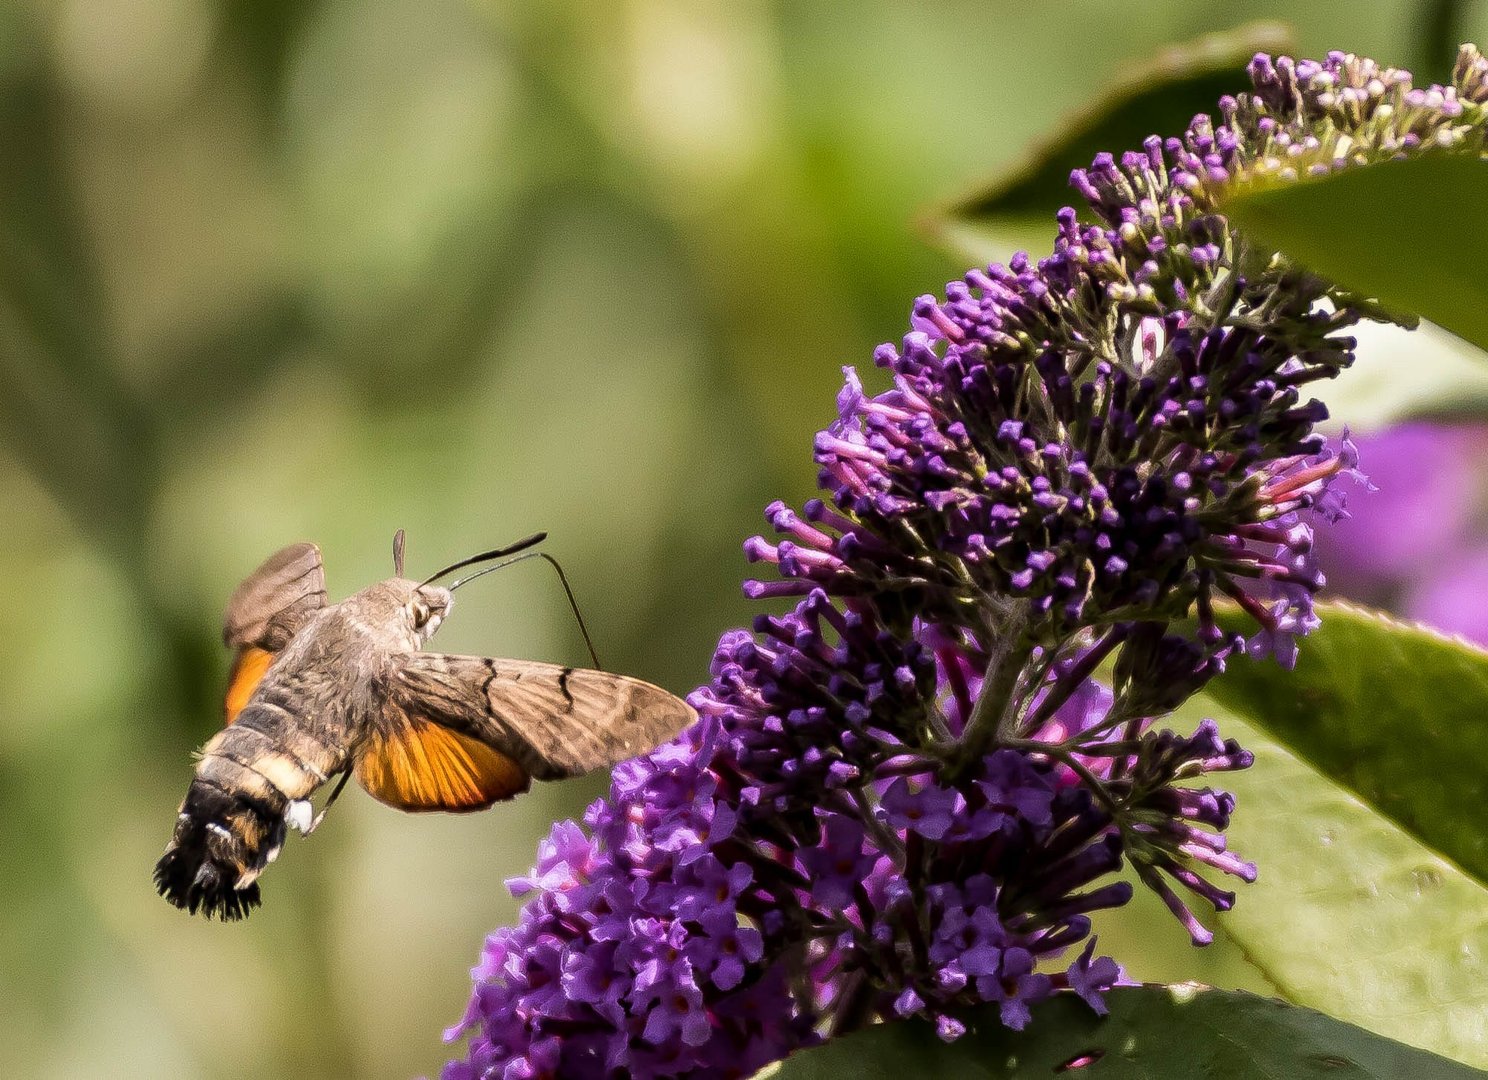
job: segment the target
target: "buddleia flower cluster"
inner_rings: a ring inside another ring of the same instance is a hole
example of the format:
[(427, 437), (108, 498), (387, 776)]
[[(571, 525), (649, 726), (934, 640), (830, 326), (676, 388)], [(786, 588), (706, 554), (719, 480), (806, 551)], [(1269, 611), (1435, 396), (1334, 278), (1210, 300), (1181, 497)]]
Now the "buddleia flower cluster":
[(1256, 869), (1225, 845), (1234, 800), (1204, 779), (1252, 763), (1212, 722), (1172, 731), (1164, 719), (1243, 650), (1291, 664), (1299, 638), (1315, 626), (1312, 523), (1338, 518), (1353, 453), (1328, 449), (1316, 427), (1327, 413), (1307, 390), (1351, 364), (1350, 325), (1381, 316), (1374, 305), (1247, 243), (1215, 208), (1234, 185), (1288, 180), (1420, 152), (1482, 152), (1488, 63), (1465, 47), (1451, 86), (1413, 89), (1408, 75), (1343, 53), (1315, 62), (1258, 56), (1248, 69), (1254, 86), (1184, 132), (1072, 174), (1082, 205), (1059, 213), (1053, 254), (977, 270), (913, 306), (910, 333), (874, 356), (890, 387), (875, 394), (848, 368), (834, 419), (814, 440), (822, 497), (766, 510), (772, 534), (746, 543), (746, 556), (769, 572), (744, 587), (773, 610), (719, 641), (708, 683), (690, 697), (701, 720), (678, 740), (616, 769), (610, 795), (552, 832), (531, 875), (512, 886), (527, 902), (518, 924), (487, 939), (465, 1021), (469, 1052), (444, 1078), (746, 1076), (796, 1049), (876, 1021), (921, 1016), (954, 1040), (972, 1007), (992, 1005), (1009, 1028), (1028, 1024), (1032, 1004), (1065, 990), (1098, 1011), (1121, 969), (1096, 951), (1090, 916), (1130, 898), (1120, 867), (1158, 893), (1197, 944), (1210, 940), (1193, 909), (1225, 910)]

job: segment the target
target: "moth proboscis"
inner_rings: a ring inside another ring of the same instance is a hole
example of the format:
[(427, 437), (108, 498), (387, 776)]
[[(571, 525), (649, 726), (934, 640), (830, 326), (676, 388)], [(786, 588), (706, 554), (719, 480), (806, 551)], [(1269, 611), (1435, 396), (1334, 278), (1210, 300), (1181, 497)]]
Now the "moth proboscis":
[(496, 567), (487, 567), (444, 588), (434, 583), (457, 570), (512, 555), (542, 541), (545, 533), (456, 563), (420, 582), (403, 577), (403, 531), (394, 538), (394, 575), (337, 603), (328, 603), (320, 549), (310, 542), (291, 545), (272, 555), (234, 591), (226, 611), (223, 640), (235, 653), (224, 706), (226, 726), (203, 747), (170, 841), (153, 874), (158, 891), (177, 907), (227, 919), (242, 918), (261, 902), (257, 878), (281, 850), (288, 827), (309, 835), (326, 812), (313, 813), (310, 796), (336, 779), (327, 808), (352, 774), (375, 799), (407, 811), (476, 812), (526, 791), (531, 781), (575, 777), (651, 750), (697, 720), (687, 702), (649, 683), (619, 674), (532, 661), (421, 652), (451, 609), (454, 589)]

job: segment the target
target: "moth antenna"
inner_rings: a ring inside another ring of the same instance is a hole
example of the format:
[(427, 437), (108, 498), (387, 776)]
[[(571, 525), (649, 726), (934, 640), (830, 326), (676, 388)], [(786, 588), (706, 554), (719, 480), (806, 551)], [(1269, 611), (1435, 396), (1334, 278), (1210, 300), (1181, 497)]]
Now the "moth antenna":
[(604, 670), (565, 573), (557, 560), (546, 552), (529, 552), (482, 569), (454, 582), (450, 587), (451, 592), (480, 577), (498, 570), (535, 557), (544, 559), (555, 569), (594, 665), (597, 670)]
[(404, 572), (405, 531), (400, 528), (395, 533), (393, 540), (393, 555), (395, 576), (401, 578)]
[(547, 538), (547, 532), (539, 532), (505, 547), (489, 551), (463, 559), (442, 569), (420, 583), (420, 588), (465, 567), (475, 564), (505, 557), (535, 546)]
[(572, 590), (561, 566), (554, 557), (544, 552), (535, 552), (536, 555), (546, 560), (554, 569), (558, 576), (592, 660), (597, 670), (603, 670), (603, 666), (600, 662)]

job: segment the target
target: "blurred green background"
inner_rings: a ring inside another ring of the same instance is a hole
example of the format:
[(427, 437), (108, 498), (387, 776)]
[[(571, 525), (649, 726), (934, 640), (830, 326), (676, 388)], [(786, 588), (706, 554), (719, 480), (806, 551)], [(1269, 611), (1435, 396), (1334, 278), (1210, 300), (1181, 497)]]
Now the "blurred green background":
[[(1289, 20), (1304, 54), (1345, 47), (1443, 77), (1443, 42), (1488, 37), (1488, 17), (1472, 6), (1394, 2), (1078, 4), (657, 2), (510, 4), (435, 0), (25, 0), (0, 7), (0, 489), (11, 596), (0, 621), (0, 1072), (21, 1077), (402, 1077), (435, 1072), (447, 1056), (438, 1032), (462, 1013), (482, 934), (515, 915), (502, 880), (525, 870), (551, 819), (577, 813), (603, 781), (554, 786), (480, 816), (400, 816), (352, 788), (313, 839), (293, 842), (264, 881), (266, 906), (243, 925), (190, 919), (155, 897), (148, 881), (190, 774), (191, 752), (217, 728), (227, 660), (217, 637), (226, 595), (270, 550), (302, 538), (322, 544), (333, 597), (390, 574), (389, 538), (406, 527), (412, 573), (544, 528), (567, 567), (606, 663), (684, 692), (704, 678), (715, 635), (747, 619), (739, 546), (768, 500), (812, 493), (811, 433), (831, 417), (842, 363), (869, 366), (872, 346), (903, 333), (911, 300), (961, 271), (914, 233), (916, 213), (1009, 161), (1128, 66), (1171, 42), (1261, 16)], [(533, 562), (472, 587), (439, 637), (441, 649), (585, 662), (558, 585)], [(1147, 903), (1102, 939), (1139, 975), (1258, 985), (1235, 955), (1197, 951)]]

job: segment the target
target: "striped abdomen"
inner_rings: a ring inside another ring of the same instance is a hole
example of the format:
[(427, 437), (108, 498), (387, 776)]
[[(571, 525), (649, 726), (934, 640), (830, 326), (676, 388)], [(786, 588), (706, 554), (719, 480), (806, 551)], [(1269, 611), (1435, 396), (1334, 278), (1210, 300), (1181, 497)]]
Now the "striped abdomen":
[(240, 918), (260, 902), (256, 878), (277, 855), (285, 838), (286, 813), (292, 802), (306, 798), (344, 764), (345, 754), (309, 735), (284, 702), (254, 701), (244, 708), (235, 723), (218, 733), (204, 748), (188, 793), (180, 809), (172, 839), (154, 871), (158, 891), (177, 907), (227, 919)]

